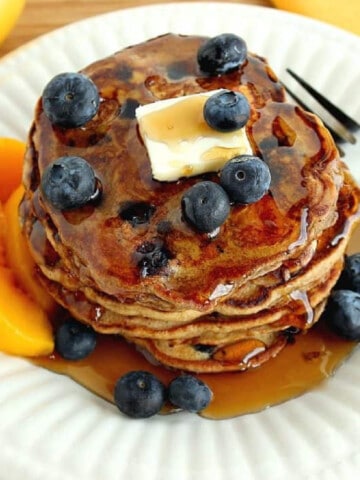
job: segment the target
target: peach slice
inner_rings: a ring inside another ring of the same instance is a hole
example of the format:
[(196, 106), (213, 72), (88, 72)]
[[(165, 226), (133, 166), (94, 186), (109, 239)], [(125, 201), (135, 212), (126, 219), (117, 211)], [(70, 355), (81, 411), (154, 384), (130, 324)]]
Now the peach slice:
[(6, 221), (3, 206), (0, 202), (0, 266), (4, 266), (6, 264), (5, 255), (5, 248), (6, 228)]
[(5, 242), (7, 263), (14, 273), (17, 279), (19, 284), (42, 309), (49, 313), (53, 311), (55, 305), (54, 301), (41, 285), (35, 275), (35, 264), (33, 259), (30, 254), (28, 245), (21, 230), (18, 215), (18, 207), (24, 193), (24, 189), (21, 185), (12, 193), (5, 205), (4, 211), (6, 222), (6, 231)]
[(0, 201), (5, 202), (13, 190), (21, 183), (23, 162), (26, 147), (24, 143), (16, 139), (10, 138), (0, 138), (0, 180), (1, 184), (0, 193)]
[(47, 355), (53, 352), (54, 344), (52, 328), (47, 316), (40, 306), (36, 303), (21, 290), (17, 286), (15, 276), (11, 270), (2, 266), (0, 268), (0, 350), (6, 353), (23, 356), (34, 356)]

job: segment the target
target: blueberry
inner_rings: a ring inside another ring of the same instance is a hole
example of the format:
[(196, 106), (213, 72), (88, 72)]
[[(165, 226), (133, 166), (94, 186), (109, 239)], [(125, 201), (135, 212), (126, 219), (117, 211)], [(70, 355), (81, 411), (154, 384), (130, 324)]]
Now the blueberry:
[(208, 386), (204, 382), (192, 375), (181, 375), (170, 382), (168, 393), (169, 400), (173, 405), (185, 410), (192, 412), (199, 412), (208, 406), (212, 398), (212, 393)]
[(349, 340), (360, 340), (360, 293), (349, 290), (337, 290), (332, 293), (326, 311), (326, 315), (327, 321), (332, 330), (340, 336)]
[(286, 339), (289, 344), (294, 344), (295, 342), (295, 336), (299, 334), (301, 331), (302, 330), (298, 328), (293, 326), (291, 326), (282, 331), (282, 333)]
[(79, 360), (85, 358), (92, 353), (96, 346), (97, 340), (96, 332), (89, 327), (81, 323), (74, 320), (68, 320), (58, 328), (55, 334), (55, 347), (60, 356), (68, 360)]
[(144, 224), (148, 223), (155, 211), (155, 207), (149, 203), (143, 202), (138, 202), (130, 201), (124, 203), (121, 207), (119, 212), (120, 216), (123, 220), (127, 221), (134, 227), (138, 225)]
[(241, 155), (227, 162), (220, 173), (220, 183), (229, 195), (231, 201), (242, 204), (249, 204), (258, 201), (268, 190), (270, 185), (271, 179), (270, 171), (266, 163), (257, 157), (249, 155)]
[(248, 122), (250, 115), (250, 107), (247, 98), (241, 93), (228, 90), (222, 90), (208, 98), (204, 106), (203, 114), (206, 122), (212, 129), (222, 132), (230, 132), (235, 131), (243, 127)]
[(139, 268), (142, 277), (146, 277), (154, 275), (158, 273), (161, 269), (167, 265), (169, 260), (170, 254), (161, 241), (156, 241), (152, 242), (146, 241), (137, 248), (137, 256), (140, 256), (140, 259), (137, 264)]
[(175, 61), (167, 66), (167, 74), (170, 80), (179, 80), (189, 75), (189, 63), (185, 61)]
[(140, 103), (135, 99), (130, 98), (126, 100), (125, 101), (121, 107), (120, 113), (120, 117), (130, 119), (135, 119), (136, 117), (136, 110), (140, 105)]
[(182, 198), (182, 208), (185, 219), (196, 228), (203, 232), (212, 232), (224, 223), (230, 212), (230, 204), (228, 196), (222, 187), (216, 183), (209, 181), (204, 181), (196, 184), (186, 191)]
[(46, 168), (43, 174), (41, 182), (41, 188), (48, 201), (56, 208), (63, 210), (67, 210), (83, 206), (94, 198), (98, 192), (97, 185), (97, 181), (92, 167), (83, 159), (79, 157), (60, 157)]
[(352, 255), (345, 258), (345, 264), (344, 269), (341, 276), (339, 280), (339, 285), (341, 285), (341, 288), (349, 289), (360, 293), (360, 253)]
[(119, 378), (115, 386), (114, 395), (114, 399), (117, 406), (122, 413), (134, 418), (146, 418), (157, 414), (161, 409), (164, 404), (166, 396), (166, 390), (164, 385), (152, 374), (146, 371), (132, 371)]
[(79, 127), (84, 125), (95, 116), (98, 110), (100, 101), (98, 89), (90, 78), (80, 73), (62, 73), (54, 77), (46, 86), (43, 92), (42, 99), (43, 110), (53, 125), (59, 126), (65, 128), (72, 128)]
[(196, 351), (210, 355), (212, 355), (214, 351), (216, 348), (216, 346), (205, 344), (197, 344), (193, 345), (193, 347)]
[(202, 71), (211, 75), (221, 74), (233, 71), (245, 62), (247, 55), (247, 47), (245, 41), (241, 38), (234, 34), (224, 33), (208, 40), (199, 48), (197, 57), (199, 66)]

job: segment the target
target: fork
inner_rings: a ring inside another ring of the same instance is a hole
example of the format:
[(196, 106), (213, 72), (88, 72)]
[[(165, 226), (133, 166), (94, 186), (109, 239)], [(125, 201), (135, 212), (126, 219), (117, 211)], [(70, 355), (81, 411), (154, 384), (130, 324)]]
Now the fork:
[(325, 125), (332, 135), (336, 143), (341, 156), (345, 155), (344, 149), (342, 147), (343, 144), (354, 144), (358, 141), (354, 134), (360, 130), (360, 124), (354, 120), (339, 108), (327, 99), (320, 93), (291, 69), (287, 67), (286, 72), (316, 101), (317, 107), (321, 109), (322, 113), (315, 112), (292, 90), (282, 82), (285, 89), (292, 99), (302, 108), (312, 113), (316, 113), (318, 117), (320, 117)]

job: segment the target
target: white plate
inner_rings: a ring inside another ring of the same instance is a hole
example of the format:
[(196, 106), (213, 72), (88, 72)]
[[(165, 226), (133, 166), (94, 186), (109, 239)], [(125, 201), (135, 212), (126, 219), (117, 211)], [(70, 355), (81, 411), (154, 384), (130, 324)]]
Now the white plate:
[[(134, 421), (120, 415), (115, 407), (96, 397), (70, 380), (33, 366), (21, 359), (0, 355), (0, 480), (115, 480), (119, 479), (174, 480), (236, 479), (255, 480), (338, 479), (351, 480), (357, 478), (360, 470), (360, 354), (358, 350), (332, 379), (321, 387), (299, 398), (256, 414), (225, 421), (209, 421), (187, 413), (165, 417), (157, 416), (145, 421)], [(358, 37), (321, 23), (275, 10), (243, 5), (193, 3), (155, 6), (120, 11), (92, 18), (56, 31), (33, 42), (4, 58), (0, 63), (0, 136), (11, 136), (25, 139), (35, 102), (46, 82), (57, 72), (79, 69), (92, 61), (129, 45), (166, 32), (213, 35), (217, 33), (233, 31), (244, 37), (250, 49), (267, 57), (276, 72), (285, 78), (285, 69), (288, 65), (300, 73), (356, 119), (360, 120), (359, 70), (360, 42)], [(350, 152), (346, 159), (355, 174), (360, 179), (360, 159)]]

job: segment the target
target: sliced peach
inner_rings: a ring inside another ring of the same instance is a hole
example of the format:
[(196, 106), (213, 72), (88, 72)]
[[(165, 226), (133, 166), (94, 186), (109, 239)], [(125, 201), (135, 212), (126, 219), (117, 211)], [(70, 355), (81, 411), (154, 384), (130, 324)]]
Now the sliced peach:
[(3, 206), (0, 202), (0, 266), (4, 266), (6, 262), (5, 259), (5, 248), (6, 228), (6, 221)]
[(12, 193), (5, 205), (4, 210), (6, 222), (6, 233), (5, 240), (7, 264), (14, 272), (19, 284), (43, 310), (49, 313), (53, 310), (55, 304), (52, 298), (45, 290), (39, 282), (35, 275), (35, 263), (29, 251), (29, 248), (20, 226), (18, 214), (18, 207), (24, 193), (24, 189), (21, 185)]
[(38, 304), (20, 290), (16, 284), (16, 279), (12, 271), (5, 267), (0, 267), (0, 350), (9, 354), (25, 356), (37, 356), (50, 354), (54, 348), (54, 343), (51, 325), (45, 313)]
[(7, 138), (0, 138), (0, 201), (5, 202), (13, 190), (21, 183), (23, 162), (25, 151), (25, 144), (17, 139)]

